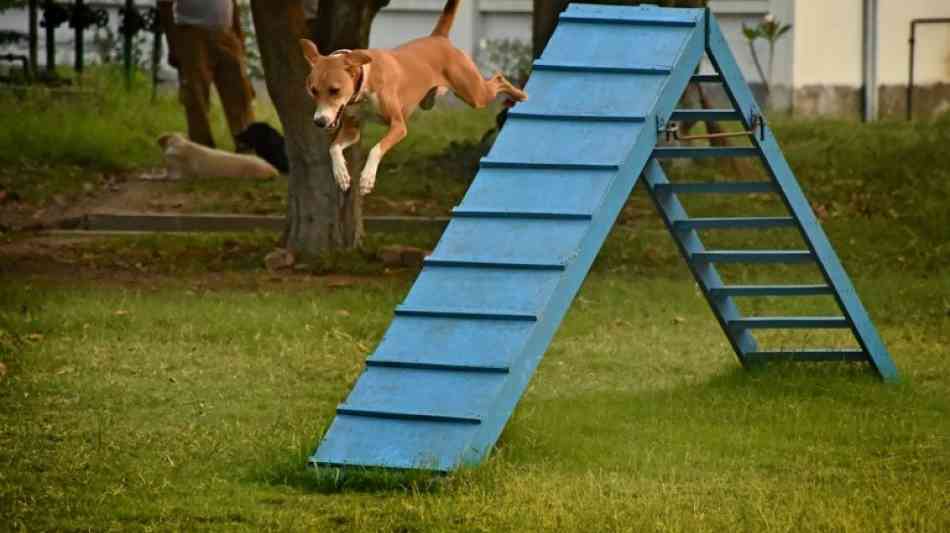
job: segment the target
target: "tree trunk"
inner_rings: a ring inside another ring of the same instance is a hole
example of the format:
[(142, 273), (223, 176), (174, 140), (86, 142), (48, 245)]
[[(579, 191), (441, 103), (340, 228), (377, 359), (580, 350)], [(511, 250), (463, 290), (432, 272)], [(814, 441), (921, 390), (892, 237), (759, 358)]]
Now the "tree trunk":
[(557, 24), (558, 16), (569, 5), (569, 0), (534, 0), (533, 5), (533, 32), (532, 39), (534, 59), (539, 58), (550, 38)]
[[(329, 135), (312, 124), (313, 104), (304, 86), (310, 68), (301, 52), (298, 40), (305, 37), (316, 40), (324, 54), (340, 48), (365, 48), (368, 44), (369, 31), (374, 16), (386, 2), (379, 0), (344, 1), (325, 0), (320, 4), (319, 28), (321, 36), (309, 35), (301, 0), (251, 0), (251, 7), (267, 87), (284, 129), (290, 166), (287, 218), (288, 224), (284, 238), (286, 247), (299, 257), (315, 256), (327, 251), (358, 246), (363, 235), (362, 204), (357, 183), (346, 193), (341, 192), (333, 178), (328, 149)], [(351, 175), (359, 176), (363, 161), (361, 149), (354, 147), (347, 152)]]

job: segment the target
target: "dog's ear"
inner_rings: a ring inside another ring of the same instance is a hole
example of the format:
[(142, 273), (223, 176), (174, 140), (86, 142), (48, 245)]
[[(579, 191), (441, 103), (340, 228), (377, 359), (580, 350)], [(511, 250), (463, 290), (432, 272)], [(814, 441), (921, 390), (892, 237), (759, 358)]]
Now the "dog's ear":
[(346, 54), (345, 59), (347, 66), (352, 67), (358, 67), (372, 62), (372, 57), (363, 51), (359, 50), (355, 50)]
[(300, 39), (299, 42), (304, 56), (311, 65), (316, 64), (322, 57), (316, 44), (308, 39)]
[(158, 138), (157, 141), (159, 145), (162, 149), (166, 148), (167, 145), (169, 141), (173, 135), (172, 133), (165, 133)]

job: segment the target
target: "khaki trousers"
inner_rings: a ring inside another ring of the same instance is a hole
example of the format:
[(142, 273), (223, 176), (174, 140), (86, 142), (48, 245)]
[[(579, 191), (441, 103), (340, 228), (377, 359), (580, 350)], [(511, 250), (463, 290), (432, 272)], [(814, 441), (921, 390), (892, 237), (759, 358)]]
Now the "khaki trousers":
[(220, 98), (232, 136), (238, 135), (254, 121), (253, 106), (254, 91), (246, 74), (246, 61), (242, 42), (231, 28), (214, 29), (180, 24), (176, 29), (176, 51), (179, 64), (180, 99), (186, 110), (189, 137), (192, 141), (214, 148), (209, 118), (210, 87), (213, 82)]

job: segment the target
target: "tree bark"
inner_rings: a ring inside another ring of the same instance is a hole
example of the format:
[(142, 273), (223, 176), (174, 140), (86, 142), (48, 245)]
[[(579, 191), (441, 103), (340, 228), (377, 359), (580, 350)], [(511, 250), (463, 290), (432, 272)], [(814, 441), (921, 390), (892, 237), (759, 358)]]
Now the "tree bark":
[[(363, 235), (362, 206), (357, 183), (347, 193), (341, 192), (333, 178), (328, 149), (330, 136), (312, 124), (313, 104), (304, 86), (310, 67), (300, 51), (299, 38), (313, 38), (325, 54), (340, 48), (364, 48), (368, 46), (369, 32), (374, 16), (387, 2), (380, 0), (343, 1), (323, 0), (320, 5), (318, 23), (319, 36), (309, 34), (301, 0), (251, 0), (251, 8), (267, 87), (283, 126), (290, 165), (287, 218), (288, 224), (284, 237), (284, 245), (298, 257), (311, 257), (333, 250), (358, 246)], [(351, 175), (359, 177), (364, 157), (358, 145), (347, 152)]]

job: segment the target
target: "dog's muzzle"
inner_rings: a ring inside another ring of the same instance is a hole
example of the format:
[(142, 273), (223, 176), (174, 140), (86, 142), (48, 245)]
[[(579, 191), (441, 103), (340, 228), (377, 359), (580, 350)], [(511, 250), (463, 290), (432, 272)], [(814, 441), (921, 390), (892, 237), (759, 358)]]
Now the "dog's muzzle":
[(345, 105), (340, 107), (335, 115), (335, 117), (332, 121), (324, 115), (315, 115), (314, 120), (315, 125), (323, 129), (332, 130), (338, 128), (342, 121), (344, 110), (346, 106)]

